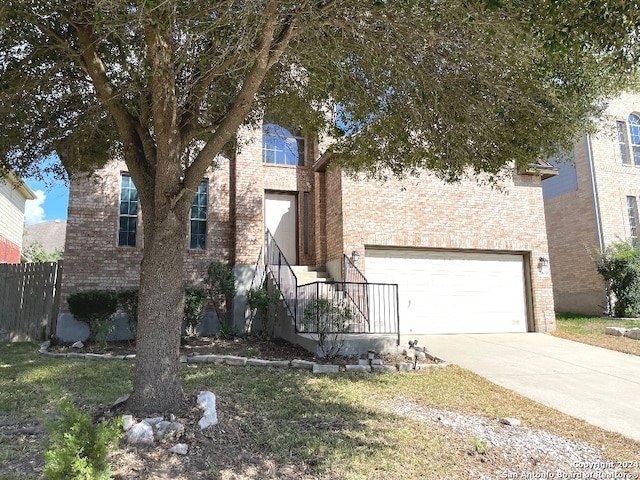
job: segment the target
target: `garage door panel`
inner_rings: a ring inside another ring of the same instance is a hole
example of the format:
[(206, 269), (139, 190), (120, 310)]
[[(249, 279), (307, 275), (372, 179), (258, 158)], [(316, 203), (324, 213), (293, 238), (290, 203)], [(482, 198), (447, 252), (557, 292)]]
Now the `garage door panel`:
[(401, 333), (464, 333), (523, 332), (527, 330), (523, 261), (522, 255), (508, 254), (456, 252), (401, 249), (367, 249), (365, 257), (366, 275), (369, 281), (380, 283), (399, 283)]

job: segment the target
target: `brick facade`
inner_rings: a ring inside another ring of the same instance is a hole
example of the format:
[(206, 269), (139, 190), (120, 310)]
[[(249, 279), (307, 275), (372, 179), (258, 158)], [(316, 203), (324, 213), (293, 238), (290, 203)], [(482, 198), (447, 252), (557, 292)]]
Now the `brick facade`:
[[(426, 174), (419, 179), (391, 180), (384, 182), (356, 180), (336, 169), (327, 173), (327, 230), (333, 233), (327, 238), (328, 262), (355, 250), (363, 256), (366, 247), (403, 247), (488, 252), (508, 252), (522, 254), (525, 258), (530, 301), (535, 331), (548, 331), (556, 329), (551, 278), (538, 273), (539, 257), (548, 257), (544, 212), (539, 176), (514, 175), (513, 180), (507, 181), (498, 189), (480, 185), (474, 180), (465, 180), (458, 184), (446, 184), (434, 177)], [(366, 260), (360, 264), (366, 277)]]
[[(238, 153), (234, 158), (220, 160), (208, 174), (209, 196), (207, 250), (194, 252), (185, 248), (185, 285), (193, 284), (203, 277), (208, 263), (214, 259), (245, 266), (254, 265), (264, 242), (264, 192), (293, 193), (297, 199), (297, 245), (299, 265), (322, 265), (336, 261), (355, 250), (364, 256), (366, 246), (396, 246), (435, 249), (519, 253), (525, 258), (529, 307), (537, 331), (555, 329), (551, 279), (537, 274), (537, 258), (548, 256), (540, 182), (540, 177), (516, 175), (499, 190), (480, 185), (472, 179), (450, 186), (428, 175), (403, 181), (391, 180), (387, 182), (357, 181), (338, 168), (327, 168), (314, 160), (319, 157), (317, 142), (307, 140), (306, 165), (296, 166), (263, 163), (261, 131), (241, 131)], [(63, 288), (63, 297), (81, 289), (105, 288), (116, 289), (132, 288), (138, 285), (141, 255), (142, 225), (138, 216), (138, 245), (134, 248), (117, 247), (118, 214), (120, 178), (127, 166), (113, 161), (95, 176), (73, 178), (71, 182)], [(308, 202), (308, 248), (305, 252), (305, 197)]]
[(21, 251), (21, 246), (14, 243), (0, 235), (0, 263), (4, 263), (15, 264), (20, 263)]
[(634, 165), (632, 159), (630, 165), (623, 165), (615, 127), (615, 120), (626, 121), (630, 113), (640, 112), (640, 95), (625, 94), (611, 102), (607, 111), (609, 117), (598, 134), (584, 137), (574, 147), (575, 169), (565, 169), (566, 175), (576, 175), (578, 188), (545, 199), (545, 211), (556, 309), (560, 311), (599, 315), (605, 310), (605, 299), (603, 282), (596, 269), (598, 252), (613, 242), (629, 240), (630, 231), (626, 197), (633, 196), (640, 202), (640, 167)]

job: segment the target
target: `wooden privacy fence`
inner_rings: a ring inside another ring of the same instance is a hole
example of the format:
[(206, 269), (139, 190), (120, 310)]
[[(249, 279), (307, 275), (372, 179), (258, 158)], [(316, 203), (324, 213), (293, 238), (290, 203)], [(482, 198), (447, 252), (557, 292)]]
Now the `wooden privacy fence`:
[(55, 324), (59, 302), (62, 267), (62, 262), (55, 263), (33, 263), (14, 265), (0, 264), (0, 342), (36, 341), (48, 338)]

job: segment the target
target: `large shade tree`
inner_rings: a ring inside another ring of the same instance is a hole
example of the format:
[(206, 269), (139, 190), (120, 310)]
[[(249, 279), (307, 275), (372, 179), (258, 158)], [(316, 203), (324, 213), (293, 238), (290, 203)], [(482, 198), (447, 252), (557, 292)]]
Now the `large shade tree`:
[(55, 151), (68, 172), (93, 170), (115, 155), (122, 156), (139, 193), (144, 225), (144, 248), (141, 275), (137, 354), (131, 409), (138, 412), (176, 410), (182, 401), (178, 356), (183, 293), (180, 283), (189, 209), (201, 178), (218, 154), (233, 155), (239, 126), (256, 123), (267, 110), (310, 132), (323, 132), (333, 138), (345, 166), (373, 174), (402, 174), (427, 168), (444, 178), (454, 180), (467, 171), (498, 173), (506, 164), (522, 166), (567, 145), (601, 106), (601, 101), (636, 62), (637, 3), (615, 0), (457, 0), (435, 1), (401, 0), (2, 0), (0, 16), (0, 166), (17, 170), (22, 175), (38, 175), (41, 160)]

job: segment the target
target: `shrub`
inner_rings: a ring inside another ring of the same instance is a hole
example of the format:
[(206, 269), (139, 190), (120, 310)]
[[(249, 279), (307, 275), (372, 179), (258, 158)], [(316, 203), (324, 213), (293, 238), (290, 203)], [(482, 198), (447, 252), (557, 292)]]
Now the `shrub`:
[(235, 276), (233, 270), (227, 265), (217, 261), (209, 264), (205, 281), (209, 298), (213, 306), (221, 326), (221, 331), (234, 331), (230, 324), (229, 317), (229, 313), (233, 299), (236, 293), (235, 280)]
[(118, 293), (118, 302), (122, 310), (127, 314), (128, 318), (129, 330), (135, 339), (136, 334), (138, 315), (138, 289), (133, 289), (129, 290), (125, 290)]
[(121, 434), (122, 419), (120, 418), (94, 425), (89, 415), (80, 413), (74, 406), (70, 399), (64, 399), (60, 405), (60, 419), (49, 422), (46, 427), (50, 437), (48, 449), (45, 453), (45, 477), (54, 480), (86, 480), (107, 479), (111, 478), (110, 464), (106, 461), (110, 447), (117, 442)]
[(607, 294), (608, 310), (618, 317), (635, 317), (640, 315), (640, 250), (626, 242), (617, 242), (609, 246), (600, 255), (598, 266), (598, 271), (605, 281), (607, 288)]
[(198, 326), (202, 318), (206, 305), (207, 295), (205, 291), (197, 289), (186, 289), (185, 293), (184, 310), (183, 319), (185, 323), (185, 328), (188, 335), (196, 335)]
[(279, 298), (279, 292), (277, 291), (269, 293), (265, 288), (250, 288), (247, 293), (247, 303), (252, 312), (249, 324), (251, 325), (257, 314), (258, 316), (259, 314), (262, 322), (262, 337), (267, 339), (273, 336), (275, 324), (277, 319), (275, 315), (270, 317), (269, 312), (271, 305), (275, 304)]
[(116, 313), (118, 298), (117, 293), (113, 291), (101, 290), (90, 290), (92, 291), (79, 292), (69, 296), (68, 303), (70, 311), (77, 319), (84, 321), (89, 325), (90, 332), (89, 341), (106, 342), (108, 335), (112, 333), (115, 327), (110, 318), (112, 314)]
[(353, 313), (349, 307), (344, 305), (331, 303), (328, 299), (320, 298), (308, 304), (304, 310), (304, 317), (305, 323), (311, 327), (311, 333), (317, 335), (318, 346), (323, 357), (332, 358), (338, 355), (344, 346), (345, 338), (345, 334), (349, 332), (350, 327), (349, 325), (353, 317)]

